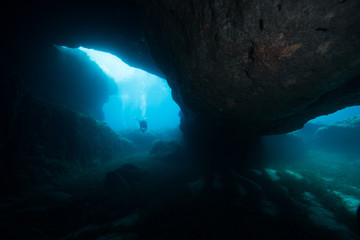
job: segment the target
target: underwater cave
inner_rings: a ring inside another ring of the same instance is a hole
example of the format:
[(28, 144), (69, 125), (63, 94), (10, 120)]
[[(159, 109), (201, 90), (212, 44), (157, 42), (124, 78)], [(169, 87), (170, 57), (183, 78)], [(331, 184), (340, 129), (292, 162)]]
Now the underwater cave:
[(97, 63), (102, 70), (115, 81), (118, 87), (118, 92), (110, 97), (103, 107), (104, 113), (104, 122), (108, 124), (113, 130), (122, 130), (132, 128), (137, 128), (138, 120), (146, 118), (150, 129), (177, 128), (179, 124), (179, 108), (173, 100), (171, 96), (171, 91), (165, 80), (158, 77), (156, 75), (150, 74), (140, 69), (133, 68), (123, 62), (118, 58), (111, 54), (81, 47), (79, 49), (87, 53), (91, 60)]
[(28, 4), (10, 3), (0, 10), (4, 36), (1, 40), (0, 125), (0, 239), (128, 239), (299, 239), (360, 240), (360, 27), (360, 4), (358, 0), (336, 1), (219, 1), (127, 0), (122, 1), (85, 1), (50, 3), (44, 1)]

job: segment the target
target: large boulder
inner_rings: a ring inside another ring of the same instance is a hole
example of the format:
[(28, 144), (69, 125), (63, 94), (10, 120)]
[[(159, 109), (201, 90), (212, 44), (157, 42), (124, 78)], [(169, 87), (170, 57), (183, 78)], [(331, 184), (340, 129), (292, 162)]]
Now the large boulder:
[(150, 158), (157, 160), (168, 162), (176, 162), (180, 160), (184, 161), (184, 154), (182, 146), (177, 142), (175, 141), (158, 141), (153, 147), (149, 153)]
[(127, 187), (132, 185), (141, 180), (145, 177), (146, 173), (144, 170), (132, 164), (124, 164), (117, 169), (113, 171), (107, 172), (106, 176), (104, 180), (104, 188), (107, 190), (122, 190)]
[(198, 129), (206, 121), (216, 128), (229, 128), (242, 134), (274, 134), (292, 131), (302, 127), (305, 122), (316, 116), (333, 112), (345, 106), (360, 104), (360, 28), (354, 26), (360, 25), (360, 4), (358, 0), (336, 1), (313, 1), (305, 0), (285, 2), (275, 0), (267, 1), (258, 0), (250, 1), (221, 1), (161, 0), (157, 1), (143, 0), (142, 4), (146, 21), (146, 34), (152, 54), (158, 65), (165, 75), (173, 91), (174, 98), (183, 110), (182, 126), (184, 130), (193, 131), (189, 126), (196, 124)]

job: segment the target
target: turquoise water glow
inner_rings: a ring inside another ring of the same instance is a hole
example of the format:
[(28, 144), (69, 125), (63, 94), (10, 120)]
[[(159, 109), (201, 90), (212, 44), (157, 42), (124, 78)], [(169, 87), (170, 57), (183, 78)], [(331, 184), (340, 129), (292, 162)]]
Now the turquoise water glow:
[(138, 127), (138, 119), (142, 119), (147, 118), (149, 129), (156, 129), (174, 127), (179, 126), (179, 118), (178, 114), (180, 110), (178, 106), (173, 100), (171, 96), (171, 90), (165, 80), (155, 75), (150, 74), (140, 69), (134, 68), (126, 64), (120, 59), (112, 54), (82, 47), (78, 48), (87, 53), (91, 60), (97, 63), (102, 70), (116, 82), (119, 90), (117, 95), (110, 96), (109, 101), (105, 104), (103, 108), (105, 115), (105, 122), (111, 127), (116, 130)]
[(327, 125), (331, 125), (337, 122), (342, 121), (348, 118), (355, 116), (360, 115), (360, 106), (351, 106), (353, 107), (348, 107), (331, 114), (320, 116), (308, 122), (311, 123), (318, 123)]

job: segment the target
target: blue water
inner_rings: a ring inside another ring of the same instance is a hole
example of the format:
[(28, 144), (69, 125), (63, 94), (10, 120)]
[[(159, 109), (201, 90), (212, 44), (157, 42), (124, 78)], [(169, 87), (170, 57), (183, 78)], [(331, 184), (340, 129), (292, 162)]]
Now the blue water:
[(179, 113), (180, 109), (171, 96), (171, 90), (164, 79), (128, 65), (120, 59), (112, 54), (82, 47), (78, 48), (87, 53), (90, 59), (96, 62), (103, 71), (114, 80), (118, 87), (118, 94), (110, 96), (108, 102), (104, 105), (103, 109), (105, 116), (105, 121), (109, 126), (115, 130), (120, 130), (138, 128), (138, 120), (147, 119), (149, 130), (178, 127), (179, 123)]
[(360, 106), (354, 106), (350, 107), (347, 107), (334, 113), (326, 115), (320, 116), (309, 121), (309, 123), (316, 123), (326, 125), (331, 125), (336, 123), (337, 122), (342, 121), (355, 116), (360, 115)]

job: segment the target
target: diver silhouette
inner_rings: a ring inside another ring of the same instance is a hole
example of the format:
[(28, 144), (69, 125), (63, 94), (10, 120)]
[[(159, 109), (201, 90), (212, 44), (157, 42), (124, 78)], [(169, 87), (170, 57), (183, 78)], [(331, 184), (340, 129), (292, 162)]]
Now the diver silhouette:
[(143, 134), (147, 129), (148, 128), (147, 125), (146, 119), (148, 118), (146, 118), (142, 120), (137, 120), (139, 121), (139, 125), (140, 129), (142, 132)]

